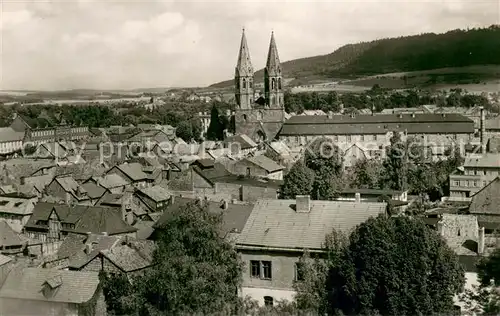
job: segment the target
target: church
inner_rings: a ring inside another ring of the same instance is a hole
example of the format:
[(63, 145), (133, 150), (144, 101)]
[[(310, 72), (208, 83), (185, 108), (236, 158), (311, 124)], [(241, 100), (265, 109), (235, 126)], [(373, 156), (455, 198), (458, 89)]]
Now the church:
[(235, 91), (236, 107), (234, 113), (235, 130), (236, 134), (244, 134), (259, 142), (274, 139), (285, 121), (285, 114), (282, 70), (275, 39), (272, 32), (265, 70), (264, 79), (264, 95), (255, 101), (254, 69), (252, 65), (250, 54), (244, 30), (243, 30), (235, 73)]

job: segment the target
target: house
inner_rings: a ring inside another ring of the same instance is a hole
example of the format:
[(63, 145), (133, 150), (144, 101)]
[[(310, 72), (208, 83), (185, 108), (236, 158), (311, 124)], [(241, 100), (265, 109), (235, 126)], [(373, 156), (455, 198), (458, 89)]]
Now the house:
[(81, 186), (73, 179), (71, 173), (66, 175), (56, 176), (48, 185), (45, 190), (48, 195), (58, 198), (68, 203), (73, 203), (90, 205), (92, 204), (92, 200), (87, 191)]
[(260, 156), (248, 157), (238, 161), (231, 165), (230, 170), (233, 174), (242, 175), (249, 177), (261, 177), (276, 180), (283, 180), (283, 173), (284, 167), (278, 164), (271, 159), (263, 155), (258, 155)]
[(27, 241), (18, 234), (20, 233), (15, 231), (4, 219), (0, 219), (0, 253), (5, 254), (13, 254), (22, 253), (24, 248), (27, 243)]
[(135, 187), (140, 188), (146, 187), (154, 181), (150, 176), (143, 171), (143, 166), (138, 163), (126, 163), (112, 167), (106, 174), (108, 175), (111, 174), (116, 174), (130, 183)]
[(122, 211), (111, 207), (80, 205), (71, 206), (62, 204), (39, 202), (35, 207), (33, 214), (24, 228), (24, 230), (28, 237), (42, 241), (48, 241), (60, 240), (69, 234), (75, 234), (84, 235), (88, 233), (96, 233), (100, 234), (105, 233), (110, 236), (117, 235), (128, 235), (135, 237), (136, 229), (124, 221)]
[(204, 196), (209, 195), (221, 195), (228, 196), (233, 199), (250, 202), (255, 201), (260, 198), (277, 198), (278, 191), (283, 181), (268, 179), (257, 179), (239, 175), (235, 175), (231, 173), (220, 163), (215, 163), (212, 168), (207, 168), (202, 170), (195, 166), (190, 169), (187, 179), (190, 182), (192, 190), (197, 194)]
[(385, 213), (386, 203), (367, 203), (324, 201), (311, 201), (309, 196), (297, 196), (296, 200), (259, 200), (255, 205), (240, 235), (237, 240), (236, 247), (245, 265), (243, 271), (243, 282), (239, 293), (242, 297), (249, 296), (258, 301), (260, 305), (272, 305), (274, 301), (284, 299), (293, 300), (295, 293), (293, 289), (293, 282), (301, 277), (297, 271), (297, 264), (305, 249), (309, 249), (310, 254), (322, 256), (325, 237), (334, 230), (347, 234), (359, 224), (364, 223), (368, 219)]
[(108, 190), (101, 186), (100, 186), (93, 182), (87, 182), (79, 186), (87, 193), (87, 195), (90, 199), (90, 203), (93, 205), (97, 204), (97, 203), (104, 195)]
[(232, 136), (228, 137), (223, 141), (224, 148), (229, 148), (233, 156), (244, 156), (248, 154), (257, 150), (258, 146), (250, 137), (244, 134), (239, 134)]
[(135, 203), (140, 207), (138, 208), (144, 209), (148, 213), (162, 212), (167, 206), (168, 201), (170, 200), (171, 192), (163, 187), (157, 185), (157, 186), (150, 187), (137, 190), (134, 195), (134, 199)]
[(147, 240), (139, 240), (134, 238), (124, 237), (110, 247), (95, 252), (92, 248), (87, 248), (88, 256), (80, 262), (70, 263), (69, 270), (88, 271), (103, 271), (116, 274), (121, 273), (128, 275), (140, 275), (146, 269), (153, 266), (153, 253), (155, 249), (155, 245), (153, 241)]
[(472, 139), (474, 132), (474, 121), (459, 114), (391, 114), (369, 115), (338, 115), (316, 116), (296, 116), (292, 117), (284, 123), (279, 134), (279, 139), (284, 141), (290, 148), (304, 146), (319, 137), (327, 137), (337, 144), (350, 144), (355, 143), (367, 150), (376, 150), (388, 146), (394, 132), (402, 133), (410, 137), (415, 137), (429, 144), (447, 144), (451, 146), (457, 143), (467, 144)]
[(20, 132), (15, 130), (10, 127), (0, 127), (0, 154), (9, 154), (13, 153), (18, 152), (23, 149), (24, 140), (25, 134), (24, 132)]
[(282, 164), (287, 164), (293, 161), (293, 156), (291, 151), (285, 143), (281, 141), (275, 141), (271, 142), (265, 142), (265, 149), (266, 147), (265, 155), (277, 162), (277, 163)]
[(500, 229), (500, 177), (497, 177), (492, 181), (472, 196), (468, 211), (471, 215), (475, 215), (480, 226), (485, 228), (485, 233), (488, 235), (496, 234)]
[(123, 193), (130, 184), (130, 182), (126, 180), (117, 173), (113, 173), (98, 177), (92, 177), (86, 180), (84, 183), (91, 182), (103, 188), (108, 192), (114, 194), (118, 194)]
[[(222, 225), (219, 232), (220, 236), (233, 241), (237, 238), (243, 229), (253, 208), (253, 205), (247, 204), (232, 203), (232, 202), (223, 200), (219, 202), (206, 200), (177, 197), (172, 196), (172, 198), (169, 203), (163, 214), (152, 227), (156, 230), (161, 229), (162, 225), (168, 220), (171, 214), (181, 210), (191, 203), (197, 203), (202, 205), (207, 208), (207, 211), (214, 214), (222, 214)], [(158, 237), (154, 231), (150, 238), (154, 240)]]
[(4, 220), (13, 230), (19, 233), (21, 232), (24, 226), (28, 221), (34, 210), (34, 206), (39, 199), (35, 196), (26, 195), (18, 193), (11, 193), (9, 194), (0, 194), (0, 220)]
[(8, 275), (0, 290), (0, 315), (68, 315), (97, 316), (106, 315), (106, 304), (97, 272), (80, 272), (38, 268), (13, 268)]
[(500, 153), (486, 153), (482, 155), (472, 155), (466, 156), (463, 166), (450, 175), (450, 200), (462, 200), (466, 201), (477, 192), (498, 176), (500, 175)]

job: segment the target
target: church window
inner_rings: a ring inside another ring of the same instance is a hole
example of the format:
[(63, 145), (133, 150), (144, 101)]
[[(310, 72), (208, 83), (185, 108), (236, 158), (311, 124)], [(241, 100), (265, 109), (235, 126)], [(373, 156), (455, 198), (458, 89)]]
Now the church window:
[(247, 121), (247, 115), (245, 114), (243, 114), (243, 120), (246, 121)]
[(249, 80), (249, 88), (253, 88), (253, 82)]
[(272, 78), (271, 83), (271, 89), (274, 90), (275, 90), (276, 86), (276, 82), (275, 78)]
[(246, 87), (246, 81), (247, 80), (243, 79), (242, 84), (242, 88), (245, 89)]
[(281, 78), (278, 78), (278, 89), (282, 89)]

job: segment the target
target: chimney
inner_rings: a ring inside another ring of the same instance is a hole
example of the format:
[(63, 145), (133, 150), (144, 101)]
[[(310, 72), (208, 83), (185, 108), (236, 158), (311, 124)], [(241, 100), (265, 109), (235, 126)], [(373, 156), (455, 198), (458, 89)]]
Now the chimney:
[(484, 253), (485, 243), (485, 238), (484, 233), (485, 235), (485, 231), (484, 227), (480, 227), (482, 228), (479, 228), (478, 237), (478, 251), (477, 249), (478, 254), (482, 255)]
[(333, 119), (333, 112), (332, 111), (328, 111), (328, 119)]
[(482, 105), (480, 108), (480, 137), (481, 149), (481, 153), (484, 154), (486, 153), (486, 144), (485, 125), (485, 113), (484, 108)]
[(301, 213), (309, 213), (310, 211), (310, 196), (308, 195), (297, 195), (296, 198), (296, 212)]
[(359, 192), (356, 192), (355, 195), (355, 201), (356, 203), (360, 203), (361, 201), (361, 197)]

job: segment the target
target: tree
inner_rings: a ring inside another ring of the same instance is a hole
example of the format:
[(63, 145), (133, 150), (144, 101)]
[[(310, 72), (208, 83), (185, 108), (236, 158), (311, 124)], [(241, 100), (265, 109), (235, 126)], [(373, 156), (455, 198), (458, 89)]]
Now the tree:
[(190, 142), (194, 137), (192, 128), (192, 124), (188, 121), (181, 121), (177, 126), (176, 131), (176, 135), (182, 139), (187, 142)]
[(405, 185), (406, 167), (406, 146), (398, 132), (394, 132), (394, 134), (390, 141), (391, 145), (386, 149), (386, 157), (383, 163), (385, 174), (382, 182), (385, 187), (395, 190), (403, 190)]
[(224, 128), (222, 125), (217, 107), (214, 104), (211, 110), (211, 119), (210, 124), (207, 130), (207, 139), (216, 141), (217, 140), (223, 140), (224, 136), (223, 132)]
[(343, 167), (343, 158), (341, 150), (333, 142), (326, 138), (318, 138), (311, 143), (306, 149), (304, 157), (305, 165), (315, 173), (315, 176), (311, 195), (313, 199), (321, 200), (331, 200), (338, 196), (339, 191), (343, 185), (342, 177)]
[(478, 276), (480, 282), (479, 286), (474, 286), (472, 290), (468, 289), (465, 292), (461, 297), (461, 301), (464, 302), (467, 310), (476, 314), (477, 315), (500, 315), (500, 293), (498, 289), (500, 285), (500, 249), (496, 249), (490, 256), (484, 258), (477, 264)]
[(220, 235), (222, 220), (222, 215), (209, 212), (204, 202), (195, 202), (173, 211), (168, 218), (155, 233), (157, 245), (153, 260), (154, 269), (148, 269), (144, 276), (133, 279), (134, 294), (128, 297), (139, 314), (155, 315), (206, 314), (225, 311), (229, 313), (238, 303), (237, 290), (241, 281), (242, 264), (234, 247)]
[(349, 236), (349, 243), (340, 257), (337, 271), (332, 270), (327, 287), (335, 299), (330, 298), (329, 303), (330, 312), (341, 312), (345, 315), (415, 315), (450, 314), (454, 309), (453, 297), (460, 292), (464, 284), (464, 274), (456, 255), (436, 233), (428, 228), (421, 220), (408, 217), (388, 217), (381, 215), (376, 218), (372, 218), (358, 226)]
[(122, 274), (112, 275), (105, 272), (101, 270), (99, 277), (103, 286), (103, 291), (105, 298), (107, 307), (108, 315), (126, 315), (131, 313), (132, 311), (127, 303), (122, 300), (132, 293), (132, 286), (129, 281), (126, 275)]
[(303, 161), (299, 160), (292, 167), (289, 172), (285, 175), (283, 184), (281, 188), (281, 198), (288, 199), (295, 199), (296, 195), (310, 195), (311, 193), (315, 175), (313, 171), (306, 166)]
[(384, 169), (382, 164), (379, 160), (362, 158), (357, 160), (354, 165), (352, 169), (353, 170), (351, 186), (357, 188), (376, 188), (379, 186), (379, 182), (383, 174)]

